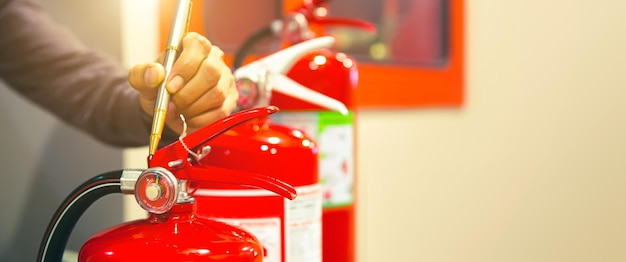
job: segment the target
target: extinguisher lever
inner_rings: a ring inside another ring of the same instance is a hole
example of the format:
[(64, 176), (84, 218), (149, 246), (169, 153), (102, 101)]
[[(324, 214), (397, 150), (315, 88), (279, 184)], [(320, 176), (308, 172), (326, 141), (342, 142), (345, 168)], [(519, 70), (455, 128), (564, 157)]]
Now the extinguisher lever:
[(189, 167), (192, 175), (191, 180), (199, 182), (207, 182), (221, 184), (239, 185), (250, 186), (265, 189), (271, 191), (290, 200), (296, 199), (297, 193), (294, 187), (280, 180), (273, 177), (259, 174), (211, 166), (194, 167)]
[[(266, 189), (274, 192), (288, 199), (294, 199), (296, 196), (296, 190), (290, 185), (277, 179), (268, 176), (205, 165), (201, 164), (198, 160), (189, 155), (196, 152), (204, 145), (212, 139), (231, 128), (237, 125), (252, 119), (272, 114), (278, 111), (278, 108), (274, 106), (267, 107), (255, 108), (238, 112), (211, 124), (165, 147), (158, 150), (153, 157), (148, 159), (148, 165), (149, 169), (164, 169), (171, 173), (175, 178), (184, 180), (202, 182), (210, 182), (224, 184), (229, 184), (246, 185)], [(130, 192), (130, 181), (128, 188)]]
[(266, 71), (281, 74), (285, 74), (295, 63), (300, 57), (314, 50), (322, 48), (330, 48), (335, 42), (335, 38), (328, 36), (324, 36), (302, 42), (289, 47), (248, 64), (235, 70), (234, 75), (236, 79), (250, 79), (254, 82), (259, 82), (259, 72)]
[[(190, 152), (194, 152), (212, 139), (233, 127), (252, 119), (272, 114), (280, 110), (274, 106), (268, 106), (261, 108), (255, 108), (238, 112), (217, 121), (185, 137), (158, 150), (153, 156), (148, 158), (148, 167), (161, 167), (170, 169), (175, 166), (180, 167), (186, 166)], [(173, 172), (179, 179), (187, 179), (187, 175), (180, 176)], [(178, 164), (174, 165), (173, 163), (178, 161)]]
[(193, 150), (198, 148), (212, 139), (233, 127), (237, 125), (252, 119), (272, 114), (279, 111), (278, 107), (272, 106), (266, 106), (268, 107), (256, 108), (235, 113), (201, 129), (185, 137), (184, 142), (186, 146)]
[[(234, 75), (237, 80), (246, 80), (256, 83), (260, 93), (269, 93), (274, 91), (335, 111), (340, 112), (345, 115), (348, 113), (348, 109), (342, 102), (313, 90), (293, 80), (285, 75), (291, 68), (299, 58), (308, 53), (317, 49), (331, 47), (335, 41), (334, 37), (326, 36), (316, 38), (302, 42), (250, 63), (236, 70)], [(267, 105), (270, 101), (258, 101), (256, 105)], [(269, 94), (262, 99), (269, 100)]]
[(269, 81), (272, 85), (273, 90), (292, 97), (315, 104), (324, 108), (339, 112), (344, 115), (348, 115), (349, 111), (345, 104), (338, 100), (317, 92), (302, 85), (290, 78), (286, 76), (278, 74), (272, 74), (268, 76)]

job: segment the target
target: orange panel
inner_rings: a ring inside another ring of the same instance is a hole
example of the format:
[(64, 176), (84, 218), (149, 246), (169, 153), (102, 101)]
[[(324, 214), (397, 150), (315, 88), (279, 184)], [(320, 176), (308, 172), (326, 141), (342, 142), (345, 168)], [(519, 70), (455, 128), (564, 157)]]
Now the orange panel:
[[(160, 0), (159, 17), (160, 46), (164, 49), (168, 41), (169, 31), (176, 4), (176, 1), (168, 0)], [(192, 1), (192, 11), (188, 30), (191, 32), (198, 32), (200, 33), (204, 31), (203, 26), (202, 19), (203, 1)]]
[[(160, 0), (159, 13), (159, 26), (160, 46), (163, 50), (167, 43), (169, 34), (169, 30), (174, 10), (176, 5), (176, 1), (168, 0)], [(204, 32), (203, 19), (202, 14), (203, 16), (204, 1), (192, 1), (192, 10), (189, 27), (188, 31), (193, 32), (202, 33)], [(232, 64), (232, 55), (226, 53), (225, 60), (228, 64)]]
[(401, 108), (408, 107), (458, 106), (462, 104), (464, 92), (463, 86), (464, 78), (464, 30), (463, 26), (464, 16), (464, 0), (450, 0), (450, 7), (450, 56), (447, 66), (441, 69), (412, 67), (390, 66), (371, 64), (359, 64), (359, 84), (357, 92), (357, 102), (360, 107), (370, 108), (389, 107)]
[(288, 12), (297, 8), (302, 5), (305, 0), (283, 0), (283, 10), (286, 12)]

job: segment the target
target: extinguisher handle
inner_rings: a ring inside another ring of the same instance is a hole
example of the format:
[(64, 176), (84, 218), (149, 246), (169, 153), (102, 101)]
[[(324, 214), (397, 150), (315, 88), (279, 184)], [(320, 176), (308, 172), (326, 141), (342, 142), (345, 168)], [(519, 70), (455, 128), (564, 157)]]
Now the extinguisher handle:
[(190, 167), (192, 176), (190, 180), (198, 182), (205, 182), (221, 184), (225, 184), (249, 186), (266, 189), (291, 200), (296, 199), (297, 193), (294, 187), (280, 180), (273, 177), (259, 174), (211, 166), (202, 166), (198, 164), (199, 166)]
[(237, 126), (237, 125), (252, 119), (269, 115), (279, 111), (278, 107), (272, 106), (266, 106), (268, 107), (256, 108), (235, 113), (201, 129), (185, 137), (185, 144), (191, 149), (196, 149), (200, 146), (207, 143), (207, 142), (231, 128)]
[(268, 74), (269, 84), (271, 82), (272, 90), (319, 106), (335, 111), (339, 112), (344, 115), (346, 115), (350, 112), (343, 102), (313, 90), (300, 84), (287, 76), (280, 74)]
[[(212, 139), (233, 127), (252, 119), (272, 114), (280, 110), (274, 106), (266, 106), (268, 107), (255, 108), (238, 112), (217, 121), (185, 137), (158, 150), (152, 157), (148, 157), (148, 167), (162, 167), (170, 170), (172, 166), (172, 161), (183, 161), (182, 165), (177, 165), (181, 167), (186, 163), (191, 151), (196, 151)], [(183, 174), (180, 176), (173, 170), (174, 175), (180, 179), (188, 179), (188, 176)]]
[(153, 157), (148, 159), (148, 165), (149, 169), (156, 168), (163, 168), (169, 172), (178, 179), (187, 180), (191, 182), (208, 182), (224, 184), (231, 184), (252, 186), (269, 190), (289, 199), (294, 199), (296, 196), (296, 191), (291, 185), (269, 176), (222, 168), (202, 164), (200, 160), (202, 156), (194, 155), (198, 151), (212, 139), (233, 127), (252, 119), (269, 115), (278, 111), (278, 108), (274, 106), (266, 106), (268, 107), (254, 108), (238, 112), (215, 122), (179, 140), (156, 151)]
[(330, 36), (322, 36), (299, 43), (264, 57), (239, 68), (235, 70), (234, 75), (236, 79), (250, 79), (254, 82), (259, 82), (260, 72), (267, 71), (279, 74), (286, 74), (298, 60), (299, 58), (308, 53), (317, 49), (333, 47), (336, 39)]

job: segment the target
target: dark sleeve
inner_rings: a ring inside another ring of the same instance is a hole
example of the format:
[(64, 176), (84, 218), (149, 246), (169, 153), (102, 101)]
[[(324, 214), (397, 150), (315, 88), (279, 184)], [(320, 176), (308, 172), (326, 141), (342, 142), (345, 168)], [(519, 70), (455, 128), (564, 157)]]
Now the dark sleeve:
[[(0, 3), (0, 77), (12, 88), (26, 98), (49, 111), (65, 122), (91, 135), (95, 138), (107, 144), (117, 146), (139, 146), (148, 145), (151, 119), (140, 107), (138, 92), (129, 86), (128, 79), (128, 72), (108, 58), (82, 46), (70, 32), (52, 21), (37, 3), (31, 0), (9, 0)], [(167, 139), (171, 140), (173, 134), (169, 133)]]

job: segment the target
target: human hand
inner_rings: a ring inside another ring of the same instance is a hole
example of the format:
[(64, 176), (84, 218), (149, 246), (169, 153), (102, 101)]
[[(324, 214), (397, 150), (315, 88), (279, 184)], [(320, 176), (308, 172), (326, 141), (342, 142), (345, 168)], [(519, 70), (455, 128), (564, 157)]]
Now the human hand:
[[(167, 81), (166, 88), (171, 95), (166, 120), (166, 125), (180, 135), (183, 130), (183, 124), (178, 115), (182, 114), (185, 118), (188, 128), (188, 132), (193, 132), (207, 125), (228, 115), (235, 109), (238, 96), (233, 74), (223, 59), (224, 53), (219, 47), (213, 45), (202, 35), (195, 33), (187, 33), (182, 41), (182, 51), (173, 66)], [(129, 73), (129, 81), (132, 87), (140, 92), (140, 106), (148, 114), (153, 116), (158, 87), (164, 79), (165, 71), (162, 65), (164, 55), (162, 54), (155, 63), (140, 64), (132, 67)]]

